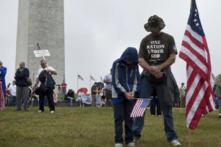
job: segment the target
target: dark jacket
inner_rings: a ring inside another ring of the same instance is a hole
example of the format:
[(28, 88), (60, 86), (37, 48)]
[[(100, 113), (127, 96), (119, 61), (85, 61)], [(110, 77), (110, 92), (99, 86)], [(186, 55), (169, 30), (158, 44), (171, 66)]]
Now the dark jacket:
[(165, 78), (163, 83), (164, 95), (164, 100), (168, 105), (172, 107), (173, 106), (173, 102), (179, 102), (179, 96), (180, 94), (178, 86), (172, 72), (171, 73), (171, 68), (169, 67), (163, 70), (163, 71), (165, 75)]
[(27, 79), (29, 76), (29, 70), (26, 68), (24, 68), (21, 72), (20, 68), (18, 69), (17, 70), (15, 76), (16, 76), (15, 80), (16, 78), (16, 82), (15, 82), (17, 86), (29, 86), (29, 84), (27, 80)]
[(49, 89), (54, 89), (55, 88), (55, 84), (56, 84), (51, 74), (47, 72), (45, 71), (47, 70), (43, 70), (40, 74), (39, 76), (39, 80), (41, 83), (40, 87), (41, 87), (43, 91), (45, 91)]
[(95, 95), (97, 93), (93, 91), (96, 90), (97, 86), (93, 85), (91, 89), (91, 94)]
[(67, 98), (70, 97), (74, 98), (74, 94), (75, 95), (73, 91), (72, 92), (68, 92), (65, 96), (65, 100), (71, 100), (69, 99)]
[[(112, 96), (113, 98), (126, 99), (126, 98), (124, 95), (125, 92), (134, 92), (136, 96), (137, 95), (139, 94), (140, 88), (141, 79), (140, 76), (138, 62), (138, 54), (136, 49), (131, 47), (128, 47), (123, 53), (121, 57), (118, 60), (114, 61), (112, 68), (112, 83), (113, 87), (112, 92)], [(126, 61), (133, 62), (133, 64), (127, 64)]]

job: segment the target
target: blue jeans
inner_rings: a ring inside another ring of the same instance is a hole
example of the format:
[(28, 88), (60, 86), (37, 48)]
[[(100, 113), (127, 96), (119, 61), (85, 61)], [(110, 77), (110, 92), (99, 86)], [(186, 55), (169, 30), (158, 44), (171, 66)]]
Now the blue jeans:
[(75, 98), (69, 97), (67, 98), (70, 99), (70, 104), (72, 107), (73, 103), (73, 99)]
[(129, 101), (125, 99), (120, 103), (118, 103), (114, 104), (114, 110), (115, 128), (115, 143), (123, 143), (123, 136), (122, 138), (123, 132), (123, 121), (124, 121), (125, 139), (126, 144), (133, 142), (133, 131), (132, 133), (133, 118), (130, 117), (131, 111), (132, 113), (133, 106), (132, 104), (128, 102)]
[[(171, 107), (164, 102), (163, 85), (164, 84), (152, 84), (148, 81), (146, 76), (143, 76), (141, 80), (141, 85), (140, 98), (149, 98), (152, 94), (153, 90), (155, 89), (159, 100), (160, 102), (161, 110), (163, 111), (164, 121), (164, 125), (165, 131), (167, 138), (168, 141), (170, 142), (175, 139), (176, 141), (178, 138), (178, 137), (174, 129), (174, 124), (173, 120), (172, 107)], [(143, 128), (144, 124), (144, 117), (136, 117), (138, 118), (134, 118), (133, 127), (133, 134), (135, 138), (139, 139), (141, 136), (141, 132)]]
[(63, 100), (66, 94), (66, 91), (61, 91), (61, 100)]
[(11, 95), (8, 105), (9, 106), (16, 106), (16, 96), (13, 96)]

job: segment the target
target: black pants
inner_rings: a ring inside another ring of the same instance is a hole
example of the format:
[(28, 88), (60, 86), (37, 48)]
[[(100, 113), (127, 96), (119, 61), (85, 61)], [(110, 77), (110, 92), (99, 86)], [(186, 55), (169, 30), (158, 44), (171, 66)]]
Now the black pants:
[(157, 104), (157, 115), (161, 115), (161, 111), (159, 99), (154, 97), (153, 98), (150, 103), (150, 113), (151, 115), (155, 115), (155, 107)]
[(44, 110), (44, 97), (47, 96), (48, 100), (48, 104), (49, 106), (51, 112), (52, 110), (55, 111), (55, 109), (53, 97), (53, 89), (51, 89), (44, 91), (40, 88), (39, 101), (39, 110), (45, 111)]
[(127, 101), (129, 100), (123, 100), (123, 102), (122, 103), (114, 104), (114, 110), (115, 128), (115, 143), (123, 143), (123, 136), (122, 138), (123, 133), (123, 129), (122, 127), (123, 121), (125, 121), (124, 125), (125, 129), (125, 140), (126, 144), (133, 142), (133, 134), (132, 130), (133, 118), (130, 117), (130, 114), (133, 108), (133, 106), (132, 104)]

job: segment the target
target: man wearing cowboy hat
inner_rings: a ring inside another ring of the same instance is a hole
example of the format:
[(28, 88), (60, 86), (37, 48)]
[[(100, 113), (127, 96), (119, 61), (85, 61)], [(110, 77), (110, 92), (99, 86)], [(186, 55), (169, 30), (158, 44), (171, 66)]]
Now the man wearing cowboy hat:
[[(158, 96), (163, 113), (164, 117), (164, 122), (165, 132), (168, 140), (172, 145), (177, 146), (182, 145), (178, 141), (178, 137), (174, 129), (174, 124), (173, 119), (172, 108), (174, 100), (179, 99), (179, 89), (177, 85), (174, 77), (169, 67), (175, 62), (177, 51), (174, 40), (172, 36), (161, 31), (165, 26), (164, 20), (156, 15), (150, 17), (144, 27), (146, 31), (151, 33), (146, 36), (141, 42), (139, 52), (139, 64), (143, 69), (141, 76), (141, 83), (140, 98), (150, 98), (151, 95), (154, 89)], [(134, 119), (133, 126), (134, 142), (138, 141), (141, 136), (141, 132), (143, 128), (144, 124), (144, 117), (138, 117)]]

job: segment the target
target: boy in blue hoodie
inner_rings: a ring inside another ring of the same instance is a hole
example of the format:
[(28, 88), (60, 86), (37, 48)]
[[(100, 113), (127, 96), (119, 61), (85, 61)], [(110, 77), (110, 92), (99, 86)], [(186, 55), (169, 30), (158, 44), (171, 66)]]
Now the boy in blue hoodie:
[(114, 107), (115, 130), (115, 147), (122, 147), (123, 145), (123, 140), (122, 133), (123, 135), (123, 130), (122, 125), (124, 120), (125, 122), (125, 141), (127, 145), (127, 147), (134, 147), (135, 145), (133, 141), (133, 134), (132, 130), (133, 118), (130, 117), (130, 114), (133, 108), (134, 102), (133, 98), (137, 96), (139, 92), (140, 88), (140, 81), (141, 81), (138, 64), (138, 54), (136, 48), (128, 47), (123, 53), (121, 57), (115, 61), (114, 62), (112, 68), (112, 84), (113, 86), (112, 91), (112, 95)]

